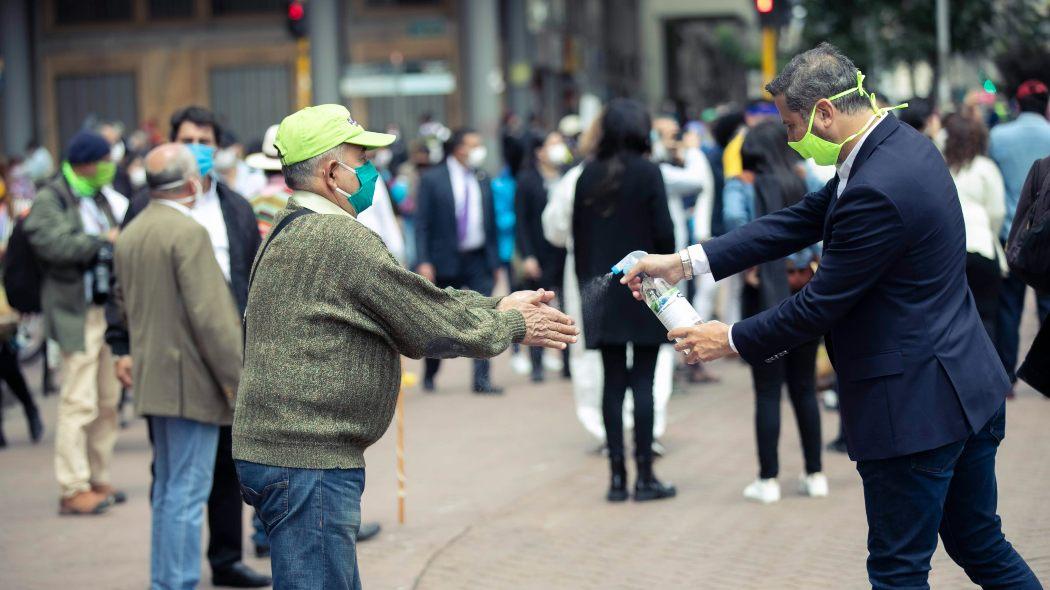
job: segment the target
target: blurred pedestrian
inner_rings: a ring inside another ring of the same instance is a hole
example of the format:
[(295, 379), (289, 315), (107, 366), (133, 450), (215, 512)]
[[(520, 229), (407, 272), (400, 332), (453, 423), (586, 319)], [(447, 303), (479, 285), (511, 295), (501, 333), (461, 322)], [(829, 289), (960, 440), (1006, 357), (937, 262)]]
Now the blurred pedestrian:
[(420, 139), (415, 139), (408, 143), (408, 160), (398, 166), (390, 186), (391, 198), (402, 218), (405, 243), (405, 253), (406, 265), (410, 268), (415, 268), (417, 264), (416, 231), (415, 217), (417, 205), (417, 196), (422, 175), (431, 165), (429, 149), (424, 141)]
[(111, 186), (115, 191), (129, 199), (134, 195), (135, 190), (128, 171), (128, 159), (129, 155), (124, 137), (124, 125), (114, 121), (99, 121), (93, 128), (95, 132), (105, 137), (111, 146), (111, 158), (117, 167)]
[[(1016, 99), (1020, 113), (1014, 121), (996, 126), (990, 131), (989, 156), (998, 164), (1005, 184), (1006, 214), (999, 237), (1002, 244), (1006, 242), (1011, 230), (1023, 183), (1033, 163), (1050, 154), (1050, 123), (1047, 119), (1050, 94), (1045, 82), (1037, 80), (1027, 80), (1017, 88)], [(1019, 346), (1019, 331), (1027, 288), (1025, 283), (1011, 273), (1003, 281), (1000, 292), (996, 344), (1000, 356), (1012, 383), (1016, 382), (1016, 374)], [(1038, 319), (1042, 324), (1050, 314), (1050, 293), (1036, 293)]]
[(23, 163), (23, 167), (29, 179), (37, 188), (41, 187), (50, 180), (55, 173), (55, 169), (54, 160), (48, 148), (40, 143), (38, 139), (34, 138), (27, 145), (25, 152), (25, 157)]
[(55, 439), (55, 470), (61, 490), (60, 514), (100, 514), (113, 503), (123, 502), (127, 495), (111, 486), (109, 469), (118, 429), (119, 384), (114, 374), (111, 351), (104, 341), (106, 326), (103, 305), (108, 301), (112, 246), (129, 203), (117, 192), (102, 190), (112, 182), (116, 170), (108, 140), (96, 133), (82, 130), (69, 141), (61, 173), (39, 191), (23, 229), (43, 269), (42, 302), (49, 337), (57, 341), (62, 354), (62, 380)]
[(292, 192), (286, 185), (282, 172), (278, 153), (273, 143), (276, 138), (278, 125), (271, 125), (265, 132), (260, 152), (249, 154), (246, 158), (246, 164), (254, 169), (262, 171), (266, 177), (266, 184), (256, 193), (249, 196), (249, 201), (255, 214), (260, 236), (265, 237), (272, 227), (275, 216), (286, 206)]
[[(576, 272), (581, 284), (609, 281), (609, 269), (626, 253), (633, 250), (664, 251), (674, 247), (674, 229), (668, 209), (666, 192), (659, 168), (649, 161), (651, 122), (645, 109), (638, 101), (615, 99), (607, 105), (601, 119), (601, 136), (595, 158), (587, 163), (577, 183), (572, 226)], [(628, 499), (622, 416), (627, 387), (632, 389), (634, 407), (634, 450), (637, 469), (634, 498), (639, 501), (674, 497), (676, 488), (659, 482), (653, 471), (653, 384), (659, 346), (667, 341), (666, 332), (649, 310), (632, 299), (629, 291), (607, 283), (600, 300), (586, 301), (583, 309), (587, 348), (601, 350), (604, 373), (602, 410), (610, 462), (611, 478), (607, 499), (614, 502)], [(632, 345), (633, 359), (631, 366), (627, 364), (627, 344)]]
[[(461, 128), (453, 133), (445, 145), (445, 164), (434, 166), (422, 176), (417, 196), (416, 233), (418, 272), (425, 278), (440, 287), (468, 288), (487, 296), (491, 295), (501, 266), (493, 196), (489, 179), (481, 168), (488, 156), (480, 134), (470, 128)], [(484, 395), (501, 394), (503, 389), (493, 385), (490, 378), (490, 365), (488, 359), (476, 359), (474, 363), (472, 391)], [(423, 389), (433, 391), (441, 360), (436, 358), (426, 358)]]
[(149, 420), (154, 453), (153, 460), (151, 559), (151, 588), (195, 588), (200, 576), (201, 530), (204, 506), (211, 488), (219, 439), (219, 425), (232, 423), (233, 400), (240, 374), (241, 342), (238, 313), (223, 272), (216, 261), (207, 229), (193, 219), (191, 211), (204, 192), (195, 157), (186, 146), (170, 142), (152, 150), (145, 159), (151, 202), (116, 240), (115, 262), (118, 290), (113, 307), (126, 321), (135, 369), (123, 363), (116, 368), (125, 386), (134, 386), (137, 413)]
[[(1047, 243), (1045, 231), (1050, 218), (1050, 156), (1036, 162), (1030, 171), (1021, 192), (1015, 222), (1010, 234), (1008, 245), (1012, 255), (1024, 253), (1031, 263), (1041, 267), (1044, 272), (1027, 278), (1030, 285), (1044, 288), (1050, 284), (1050, 273), (1045, 272), (1050, 265), (1045, 253)], [(1024, 361), (1016, 374), (1045, 396), (1050, 397), (1050, 322), (1044, 321)], [(1043, 234), (1041, 239), (1034, 236), (1038, 233)]]
[(988, 143), (988, 132), (981, 121), (954, 114), (945, 119), (946, 139), (943, 152), (957, 188), (966, 230), (967, 254), (966, 273), (969, 286), (985, 329), (994, 342), (1002, 279), (1007, 270), (1005, 255), (999, 241), (1006, 208), (1003, 178), (996, 164), (985, 155)]
[(454, 289), (442, 290), (396, 263), (379, 238), (355, 219), (369, 207), (378, 172), (365, 157), (365, 149), (389, 145), (394, 137), (364, 130), (341, 105), (322, 105), (301, 110), (282, 120), (275, 140), (288, 185), (295, 191), (265, 243), (253, 270), (250, 303), (245, 315), (245, 358), (235, 414), (234, 443), (242, 491), (268, 529), (276, 588), (361, 588), (356, 548), (365, 475), (364, 451), (383, 435), (392, 418), (401, 382), (401, 356), (492, 356), (505, 350), (513, 340), (561, 348), (576, 337), (569, 318), (543, 304), (553, 294), (517, 293), (501, 300)]
[[(778, 446), (782, 390), (786, 384), (798, 427), (806, 471), (799, 477), (799, 490), (808, 497), (828, 496), (828, 481), (822, 471), (821, 450), (822, 445), (820, 415), (816, 397), (816, 359), (820, 338), (814, 338), (794, 348), (786, 355), (771, 362), (750, 365), (756, 399), (755, 428), (759, 465), (758, 478), (744, 489), (745, 498), (767, 504), (780, 501)], [(806, 192), (803, 169), (797, 154), (787, 145), (787, 131), (779, 121), (765, 121), (750, 129), (742, 145), (743, 174), (726, 182), (725, 211), (726, 231), (731, 231), (757, 218), (791, 206), (801, 201)], [(812, 275), (811, 264), (819, 258), (819, 247), (809, 246), (787, 258), (766, 262), (744, 273), (743, 316), (747, 318), (773, 307), (801, 289)]]
[(899, 112), (898, 116), (901, 121), (912, 127), (933, 141), (939, 150), (943, 152), (945, 148), (946, 135), (940, 115), (931, 100), (916, 96), (907, 100), (908, 108)]
[[(246, 199), (219, 179), (213, 171), (216, 147), (223, 130), (214, 113), (202, 107), (192, 106), (175, 111), (170, 120), (169, 140), (186, 146), (195, 157), (200, 175), (201, 195), (195, 199), (189, 215), (207, 230), (212, 246), (211, 252), (221, 271), (239, 313), (243, 313), (247, 301), (248, 281), (251, 265), (261, 240), (252, 208)], [(231, 426), (220, 426), (211, 491), (208, 501), (208, 519), (209, 541), (207, 553), (214, 585), (241, 587), (262, 587), (270, 585), (270, 578), (255, 572), (243, 563), (243, 502), (232, 457)], [(106, 337), (125, 372), (129, 372), (133, 361), (130, 355), (129, 333), (111, 307), (108, 318), (110, 325)], [(141, 194), (133, 200), (125, 225), (130, 226), (136, 216), (151, 203), (147, 194)], [(117, 277), (122, 280), (134, 280), (134, 277)]]
[(245, 161), (245, 147), (236, 134), (228, 129), (224, 129), (213, 157), (215, 174), (219, 178), (236, 192), (245, 197), (258, 193), (266, 183), (265, 175), (260, 171), (249, 166)]
[[(571, 154), (559, 132), (549, 132), (542, 142), (534, 142), (517, 177), (514, 197), (516, 242), (518, 255), (521, 259), (522, 287), (529, 289), (542, 289), (561, 291), (566, 251), (549, 243), (544, 236), (541, 217), (548, 201), (548, 193), (561, 177), (563, 167), (571, 162)], [(531, 363), (531, 380), (535, 383), (543, 382), (545, 370), (543, 347), (531, 347), (529, 351)], [(568, 370), (568, 348), (563, 353), (563, 360), (557, 368)]]

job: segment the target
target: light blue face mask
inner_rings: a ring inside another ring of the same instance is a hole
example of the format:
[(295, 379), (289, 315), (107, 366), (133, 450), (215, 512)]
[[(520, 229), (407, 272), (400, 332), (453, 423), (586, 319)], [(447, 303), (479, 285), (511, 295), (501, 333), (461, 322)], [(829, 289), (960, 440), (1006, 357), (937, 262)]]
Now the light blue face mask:
[(185, 144), (194, 156), (197, 162), (200, 174), (202, 177), (206, 175), (213, 169), (214, 161), (215, 147), (197, 143)]
[(378, 171), (371, 161), (367, 161), (362, 165), (355, 168), (341, 162), (337, 162), (341, 167), (354, 173), (357, 177), (360, 184), (360, 188), (352, 194), (348, 193), (337, 187), (335, 189), (338, 193), (347, 198), (355, 210), (357, 214), (361, 213), (372, 205), (374, 196), (375, 185), (379, 175)]

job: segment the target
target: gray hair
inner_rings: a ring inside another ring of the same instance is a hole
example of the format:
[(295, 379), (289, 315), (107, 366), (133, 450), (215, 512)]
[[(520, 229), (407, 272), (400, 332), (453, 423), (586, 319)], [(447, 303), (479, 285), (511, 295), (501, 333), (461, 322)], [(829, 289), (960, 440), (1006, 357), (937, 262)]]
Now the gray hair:
[[(827, 98), (856, 86), (858, 69), (850, 59), (834, 46), (825, 41), (816, 47), (794, 57), (774, 80), (766, 85), (766, 89), (773, 97), (783, 95), (788, 108), (792, 111), (808, 116), (816, 103), (823, 98)], [(854, 92), (834, 101), (836, 108), (845, 113), (849, 114), (870, 106), (870, 101), (858, 92)]]
[(148, 154), (144, 162), (147, 176), (147, 184), (153, 192), (166, 192), (180, 189), (182, 185), (178, 183), (200, 175), (196, 159), (192, 153), (184, 144), (165, 144), (155, 148)]
[(340, 144), (328, 150), (305, 160), (289, 165), (282, 165), (282, 171), (285, 178), (286, 185), (293, 190), (305, 190), (309, 188), (317, 176), (317, 171), (323, 161), (334, 159), (339, 160), (342, 154), (344, 144)]

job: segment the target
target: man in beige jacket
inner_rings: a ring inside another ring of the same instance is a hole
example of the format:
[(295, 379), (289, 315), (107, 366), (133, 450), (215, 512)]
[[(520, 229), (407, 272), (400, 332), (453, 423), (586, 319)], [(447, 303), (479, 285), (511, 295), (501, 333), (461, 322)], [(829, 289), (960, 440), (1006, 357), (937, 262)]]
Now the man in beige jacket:
[[(152, 202), (122, 233), (115, 246), (116, 298), (130, 332), (132, 366), (130, 380), (134, 386), (137, 413), (148, 418), (153, 439), (155, 478), (152, 494), (152, 528), (151, 587), (195, 587), (200, 575), (200, 538), (203, 510), (211, 486), (220, 425), (231, 424), (233, 399), (240, 375), (242, 342), (239, 317), (214, 254), (207, 230), (190, 216), (190, 210), (203, 189), (194, 155), (182, 144), (165, 144), (148, 153), (145, 163)], [(127, 382), (127, 366), (118, 366), (118, 374)]]

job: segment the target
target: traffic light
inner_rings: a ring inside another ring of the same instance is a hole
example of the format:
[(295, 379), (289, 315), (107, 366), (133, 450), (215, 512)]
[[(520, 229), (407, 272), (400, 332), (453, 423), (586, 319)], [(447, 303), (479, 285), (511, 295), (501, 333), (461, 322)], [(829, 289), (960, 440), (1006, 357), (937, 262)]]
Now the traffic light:
[(307, 34), (307, 29), (305, 19), (305, 13), (306, 9), (304, 0), (290, 0), (287, 4), (287, 8), (286, 12), (287, 18), (287, 27), (292, 36), (297, 39), (304, 38)]
[(758, 15), (760, 27), (778, 27), (786, 24), (791, 10), (790, 0), (755, 0), (755, 7)]

